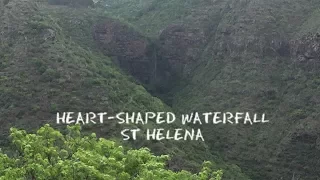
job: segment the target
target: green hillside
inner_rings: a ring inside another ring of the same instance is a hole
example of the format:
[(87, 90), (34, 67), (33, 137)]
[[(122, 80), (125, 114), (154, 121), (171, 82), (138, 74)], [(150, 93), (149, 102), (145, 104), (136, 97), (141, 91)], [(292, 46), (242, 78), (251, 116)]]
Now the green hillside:
[[(173, 156), (169, 168), (176, 170), (184, 169), (199, 173), (200, 164), (205, 160), (214, 161), (224, 172), (223, 179), (245, 179), (264, 180), (293, 179), (318, 180), (320, 172), (320, 130), (320, 34), (320, 3), (315, 0), (153, 0), (101, 0), (93, 5), (91, 1), (51, 0), (51, 4), (58, 2), (65, 5), (49, 5), (44, 1), (35, 2), (30, 0), (1, 0), (0, 23), (0, 120), (1, 146), (7, 146), (9, 130), (12, 126), (34, 131), (43, 124), (55, 124), (56, 112), (105, 112), (115, 113), (121, 111), (138, 112), (157, 111), (172, 111), (176, 113), (205, 112), (246, 112), (265, 113), (271, 123), (248, 126), (244, 125), (233, 126), (207, 125), (201, 126), (206, 142), (146, 141), (142, 140), (124, 143), (135, 148), (148, 147), (156, 154), (169, 154)], [(98, 136), (111, 138), (119, 142), (119, 131), (125, 127), (111, 121), (103, 125), (83, 126), (86, 133), (96, 132)], [(147, 76), (152, 82), (145, 83), (136, 77)], [(167, 128), (178, 128), (177, 124)], [(94, 25), (101, 24), (100, 30)], [(149, 127), (157, 127), (152, 122)], [(65, 126), (57, 126), (63, 131)], [(129, 36), (136, 35), (135, 39)]]
[[(64, 131), (66, 126), (55, 125), (56, 112), (105, 112), (116, 113), (120, 111), (139, 112), (156, 111), (172, 111), (172, 108), (168, 106), (159, 99), (147, 92), (143, 85), (113, 63), (112, 59), (102, 53), (92, 36), (92, 26), (110, 17), (117, 19), (117, 15), (111, 15), (100, 8), (96, 8), (59, 6), (49, 5), (44, 2), (10, 0), (2, 3), (0, 21), (1, 38), (0, 55), (0, 121), (2, 125), (0, 129), (2, 150), (8, 151), (9, 140), (8, 136), (10, 127), (17, 127), (32, 131), (47, 123)], [(210, 152), (208, 146), (201, 142), (177, 142), (169, 141), (153, 142), (140, 139), (124, 144), (135, 148), (148, 147), (156, 154), (167, 154), (172, 155), (171, 168), (175, 170), (187, 169), (194, 172), (199, 170), (204, 160), (214, 161), (223, 170), (225, 179), (249, 179), (238, 166), (224, 161), (217, 152)], [(95, 132), (100, 137), (108, 137), (120, 142), (120, 130), (124, 128), (115, 122), (111, 121), (102, 125), (84, 126), (85, 133)], [(118, 18), (124, 24), (129, 25), (124, 18)], [(141, 29), (137, 25), (133, 24), (134, 29)], [(152, 122), (149, 127), (157, 127)], [(168, 127), (174, 129), (177, 125)]]

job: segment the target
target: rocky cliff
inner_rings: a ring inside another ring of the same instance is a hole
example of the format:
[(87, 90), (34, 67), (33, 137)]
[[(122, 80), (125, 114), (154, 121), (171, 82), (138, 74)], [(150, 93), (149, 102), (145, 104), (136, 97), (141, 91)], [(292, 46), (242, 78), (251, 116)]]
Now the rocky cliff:
[(169, 67), (171, 67), (175, 73), (181, 76), (186, 76), (192, 72), (200, 57), (203, 49), (207, 42), (204, 31), (203, 29), (192, 27), (187, 27), (186, 25), (176, 24), (172, 24), (165, 28), (161, 33), (159, 37), (160, 48), (159, 49), (159, 54), (162, 59), (167, 60)]
[[(314, 34), (309, 34), (299, 39), (293, 40), (290, 43), (290, 48), (291, 52), (290, 54), (293, 59), (294, 60), (303, 63), (307, 63), (312, 64), (316, 66), (318, 66), (320, 61), (320, 36), (319, 32)], [(318, 67), (313, 67), (316, 68)]]
[(122, 23), (116, 20), (110, 19), (105, 19), (104, 21), (98, 24), (94, 25), (93, 30), (93, 35), (94, 39), (98, 42), (101, 48), (106, 55), (114, 57), (114, 62), (127, 71), (139, 80), (145, 83), (149, 83), (152, 78), (154, 70), (154, 65), (155, 61), (152, 56), (154, 50), (150, 48), (151, 44), (147, 38), (143, 36), (133, 29)]

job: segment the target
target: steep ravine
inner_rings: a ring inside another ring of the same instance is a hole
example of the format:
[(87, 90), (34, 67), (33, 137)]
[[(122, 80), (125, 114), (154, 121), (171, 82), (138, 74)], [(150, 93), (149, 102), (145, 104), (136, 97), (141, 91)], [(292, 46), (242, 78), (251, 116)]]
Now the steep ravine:
[[(134, 147), (149, 146), (157, 153), (170, 152), (176, 155), (170, 165), (175, 169), (184, 168), (193, 170), (200, 161), (207, 158), (217, 160), (225, 167), (227, 179), (247, 179), (242, 170), (253, 179), (271, 180), (286, 179), (303, 179), (318, 180), (320, 172), (320, 147), (320, 122), (320, 72), (319, 7), (319, 3), (314, 0), (269, 0), (237, 0), (195, 1), (173, 0), (156, 1), (130, 0), (106, 0), (109, 6), (95, 9), (85, 7), (75, 8), (35, 3), (30, 0), (10, 0), (1, 8), (0, 91), (0, 108), (1, 136), (5, 138), (8, 127), (15, 126), (32, 129), (54, 118), (54, 112), (59, 111), (170, 111), (187, 113), (196, 111), (265, 112), (272, 123), (260, 126), (203, 126), (204, 136), (208, 139), (205, 143), (153, 143), (142, 141), (132, 143)], [(88, 129), (97, 131), (100, 136), (111, 137), (120, 129), (115, 123)], [(224, 161), (241, 166), (226, 165)]]
[(116, 64), (129, 74), (136, 78), (140, 82), (154, 95), (163, 95), (163, 100), (167, 100), (170, 98), (169, 92), (183, 81), (187, 80), (197, 63), (197, 58), (201, 55), (206, 44), (208, 43), (203, 30), (199, 28), (193, 28), (178, 24), (172, 25), (164, 29), (158, 39), (151, 39), (144, 36), (132, 27), (114, 19), (105, 19), (101, 22), (93, 26), (93, 37), (104, 54), (113, 58), (114, 63)]

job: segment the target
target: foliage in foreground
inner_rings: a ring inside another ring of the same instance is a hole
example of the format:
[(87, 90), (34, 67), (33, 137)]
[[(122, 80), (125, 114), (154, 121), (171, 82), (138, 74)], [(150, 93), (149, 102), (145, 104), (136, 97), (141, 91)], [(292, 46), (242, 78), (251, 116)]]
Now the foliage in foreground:
[(68, 127), (69, 132), (66, 136), (48, 125), (39, 129), (36, 134), (29, 134), (25, 131), (11, 128), (11, 137), (16, 153), (12, 157), (0, 152), (0, 180), (25, 179), (44, 179), (48, 180), (53, 179), (76, 179), (129, 180), (129, 179), (136, 180), (164, 180), (175, 180), (179, 179), (186, 180), (221, 180), (222, 176), (222, 171), (214, 171), (210, 168), (211, 162), (204, 162), (201, 172), (197, 174), (193, 174), (187, 171), (175, 172), (165, 169), (166, 161), (169, 159), (167, 155), (155, 156), (146, 147), (138, 150), (130, 150), (126, 151), (122, 146), (118, 146), (112, 141), (101, 138), (98, 139), (94, 133), (90, 136), (82, 136), (80, 132), (80, 126), (76, 126)]

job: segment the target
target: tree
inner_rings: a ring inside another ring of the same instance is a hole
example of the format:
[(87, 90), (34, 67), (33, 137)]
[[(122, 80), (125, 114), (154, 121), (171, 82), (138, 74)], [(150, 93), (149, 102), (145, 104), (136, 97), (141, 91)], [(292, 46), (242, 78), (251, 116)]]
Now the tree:
[(146, 148), (125, 151), (122, 146), (117, 146), (115, 142), (101, 138), (98, 139), (94, 133), (89, 136), (82, 136), (80, 132), (80, 126), (68, 126), (68, 134), (64, 135), (46, 124), (34, 134), (29, 134), (25, 131), (11, 128), (11, 136), (15, 154), (11, 157), (1, 152), (0, 153), (0, 180), (24, 179), (39, 180), (71, 180), (76, 179), (80, 180), (84, 179), (97, 180), (164, 180), (162, 179), (171, 180), (181, 179), (188, 180), (221, 180), (222, 176), (222, 170), (214, 171), (210, 168), (211, 162), (205, 162), (201, 172), (197, 174), (193, 174), (187, 171), (175, 172), (165, 169), (165, 162), (170, 159), (167, 155), (155, 156)]

